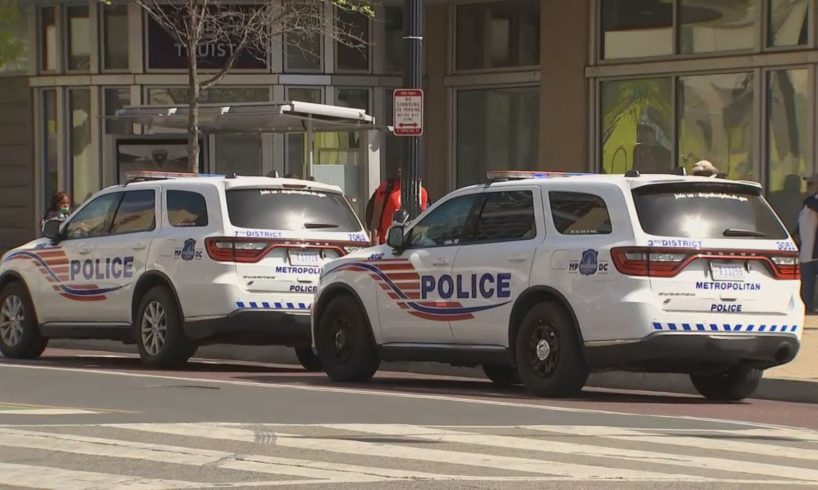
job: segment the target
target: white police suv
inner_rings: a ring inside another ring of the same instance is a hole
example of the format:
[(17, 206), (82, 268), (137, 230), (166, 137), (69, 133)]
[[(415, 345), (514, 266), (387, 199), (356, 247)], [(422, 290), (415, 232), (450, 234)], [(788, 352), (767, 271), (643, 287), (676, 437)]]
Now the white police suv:
[(439, 361), (456, 365), (481, 365), (487, 376), (499, 386), (522, 382), (534, 395), (561, 396), (579, 392), (591, 370), (618, 369), (689, 374), (698, 392), (711, 399), (737, 400), (753, 394), (764, 369), (791, 361), (798, 351), (805, 310), (799, 296), (799, 270), (795, 244), (754, 183), (672, 175), (560, 175), (519, 172), (496, 172), (486, 184), (461, 189), (446, 196), (408, 225), (391, 228), (387, 245), (357, 252), (325, 265), (313, 309), (313, 339), (325, 372), (338, 381), (368, 380), (383, 360)]
[(294, 346), (301, 363), (310, 369), (319, 367), (311, 346), (309, 313), (323, 263), (370, 244), (366, 233), (338, 187), (307, 181), (280, 178), (204, 176), (142, 172), (135, 176), (135, 181), (98, 192), (63, 223), (52, 221), (44, 226), (45, 237), (5, 253), (0, 270), (0, 351), (9, 358), (35, 358), (42, 353), (49, 338), (113, 339), (136, 343), (145, 365), (170, 366), (185, 362), (202, 343), (277, 344)]

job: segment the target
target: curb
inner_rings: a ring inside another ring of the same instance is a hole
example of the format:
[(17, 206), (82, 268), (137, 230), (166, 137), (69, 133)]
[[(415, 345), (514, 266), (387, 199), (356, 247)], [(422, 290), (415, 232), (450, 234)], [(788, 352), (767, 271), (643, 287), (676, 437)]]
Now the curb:
[[(588, 380), (587, 387), (677, 393), (697, 395), (687, 375), (677, 374), (625, 372), (621, 371), (592, 373)], [(214, 345), (200, 348), (196, 357), (215, 359), (258, 362), (298, 364), (292, 349), (278, 346), (248, 346)], [(776, 378), (763, 378), (757, 390), (752, 398), (790, 402), (818, 404), (818, 381)], [(384, 362), (381, 369), (416, 374), (443, 375), (485, 379), (482, 369), (449, 366), (445, 364), (416, 362)], [(136, 351), (135, 347), (112, 341), (78, 341), (54, 340), (49, 345), (56, 348), (77, 349), (132, 353)]]

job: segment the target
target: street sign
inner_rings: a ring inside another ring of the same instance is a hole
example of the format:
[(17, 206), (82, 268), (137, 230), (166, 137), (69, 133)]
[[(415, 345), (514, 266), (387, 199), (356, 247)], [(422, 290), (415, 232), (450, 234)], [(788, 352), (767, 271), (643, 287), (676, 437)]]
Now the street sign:
[(419, 136), (423, 134), (423, 104), (424, 94), (422, 89), (396, 89), (393, 93), (394, 113), (393, 130), (393, 134), (397, 136)]

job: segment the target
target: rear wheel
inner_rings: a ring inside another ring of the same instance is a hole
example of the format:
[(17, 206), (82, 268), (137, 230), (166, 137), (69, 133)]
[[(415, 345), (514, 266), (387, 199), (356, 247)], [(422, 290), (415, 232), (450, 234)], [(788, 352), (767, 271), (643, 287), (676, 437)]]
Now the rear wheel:
[(487, 377), (498, 387), (508, 387), (517, 384), (522, 384), (517, 370), (513, 366), (507, 365), (483, 364), (482, 368)]
[(739, 401), (752, 395), (758, 387), (763, 374), (763, 370), (744, 366), (739, 366), (720, 373), (703, 375), (699, 374), (691, 374), (690, 378), (696, 390), (707, 399), (722, 401)]
[(544, 302), (536, 305), (525, 315), (515, 340), (515, 357), (520, 378), (528, 390), (534, 395), (547, 397), (576, 395), (581, 390), (587, 379), (589, 371), (583, 357), (578, 337), (572, 319), (561, 305), (550, 302)]
[(183, 330), (183, 323), (180, 311), (173, 295), (165, 287), (153, 287), (142, 298), (134, 326), (136, 340), (142, 362), (145, 366), (158, 368), (177, 367), (184, 364), (195, 353), (197, 346), (186, 337)]
[(311, 346), (304, 347), (297, 347), (293, 349), (299, 362), (307, 371), (316, 372), (321, 370), (321, 365), (319, 357), (316, 355)]
[(15, 281), (8, 284), (0, 292), (0, 351), (5, 357), (19, 359), (34, 359), (39, 357), (47, 346), (48, 339), (41, 337), (32, 302), (27, 290), (23, 284)]
[(349, 382), (368, 381), (378, 369), (380, 363), (366, 316), (356, 301), (348, 295), (342, 295), (331, 300), (318, 322), (317, 346), (318, 354), (324, 370), (331, 379), (341, 382)]

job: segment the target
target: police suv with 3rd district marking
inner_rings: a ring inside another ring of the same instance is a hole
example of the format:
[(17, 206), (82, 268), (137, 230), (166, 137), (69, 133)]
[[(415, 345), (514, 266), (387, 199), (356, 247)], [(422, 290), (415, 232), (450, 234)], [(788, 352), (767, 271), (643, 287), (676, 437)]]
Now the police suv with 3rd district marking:
[(521, 172), (493, 172), (487, 183), (454, 191), (409, 224), (392, 227), (387, 245), (359, 251), (325, 265), (315, 300), (313, 314), (313, 340), (325, 370), (332, 379), (343, 381), (368, 380), (383, 360), (439, 361), (456, 365), (481, 365), (486, 375), (498, 385), (522, 384), (539, 396), (570, 395), (581, 390), (590, 371), (609, 369), (687, 373), (700, 394), (713, 399), (737, 400), (753, 394), (764, 369), (791, 361), (798, 351), (804, 318), (796, 247), (756, 183), (674, 175), (588, 175)]
[(113, 339), (136, 343), (144, 364), (169, 367), (186, 361), (202, 343), (277, 344), (293, 346), (304, 367), (318, 369), (318, 360), (312, 352), (309, 315), (313, 296), (323, 263), (370, 244), (365, 231), (338, 187), (310, 181), (260, 177), (199, 176), (140, 171), (133, 182), (99, 191), (62, 224), (54, 220), (44, 226), (44, 237), (4, 254), (0, 268), (0, 350), (6, 357), (31, 358), (41, 355), (49, 338)]

